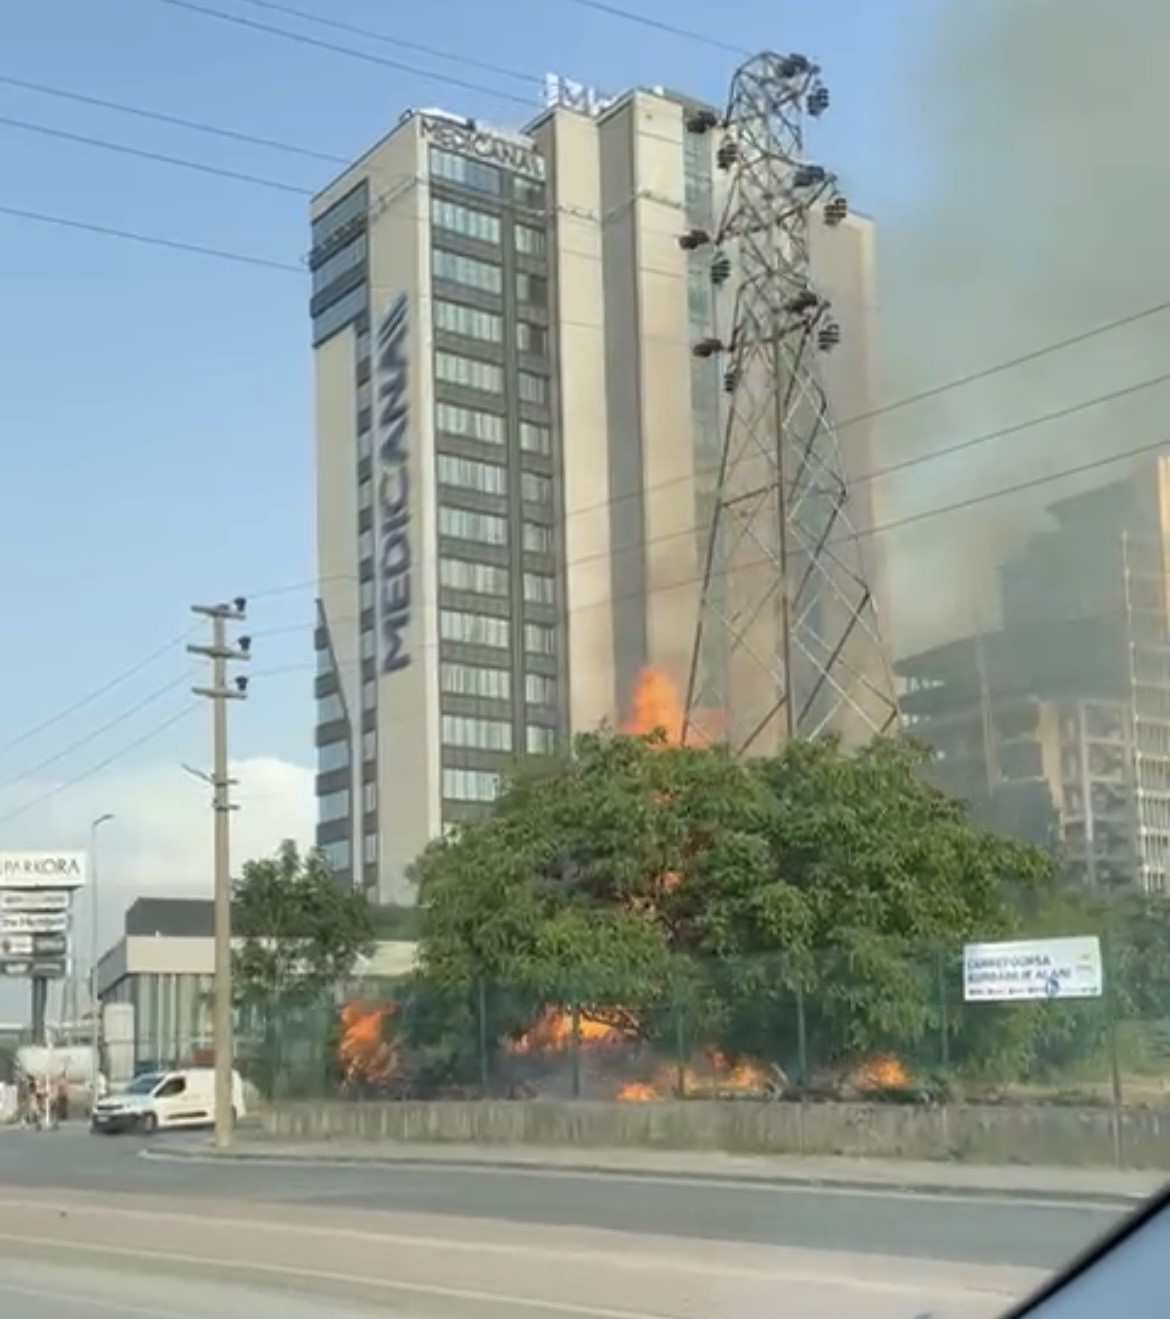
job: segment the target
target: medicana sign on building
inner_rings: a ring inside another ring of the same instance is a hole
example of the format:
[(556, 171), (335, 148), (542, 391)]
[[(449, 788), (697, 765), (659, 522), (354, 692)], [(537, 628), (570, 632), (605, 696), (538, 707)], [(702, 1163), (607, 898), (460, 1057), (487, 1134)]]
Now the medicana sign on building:
[(0, 852), (0, 889), (31, 889), (64, 890), (80, 888), (86, 882), (87, 858), (85, 852)]
[(964, 1000), (970, 1002), (996, 1002), (1100, 997), (1104, 989), (1100, 943), (1095, 936), (1022, 941), (970, 944), (964, 947)]

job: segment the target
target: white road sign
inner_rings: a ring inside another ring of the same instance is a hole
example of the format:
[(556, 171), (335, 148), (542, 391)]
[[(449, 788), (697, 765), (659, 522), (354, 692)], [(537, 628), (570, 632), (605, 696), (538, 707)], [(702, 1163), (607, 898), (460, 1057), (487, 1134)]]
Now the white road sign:
[(974, 944), (964, 947), (964, 1000), (970, 1002), (991, 1002), (1096, 998), (1103, 993), (1103, 977), (1100, 944), (1096, 936)]
[(64, 911), (54, 912), (38, 912), (5, 911), (0, 913), (0, 935), (27, 933), (58, 933), (67, 931), (69, 923), (68, 913)]
[(82, 887), (86, 881), (87, 867), (87, 854), (83, 852), (0, 852), (0, 888), (66, 890)]
[(56, 912), (69, 911), (71, 896), (70, 892), (12, 889), (0, 889), (0, 912), (20, 911), (25, 912)]

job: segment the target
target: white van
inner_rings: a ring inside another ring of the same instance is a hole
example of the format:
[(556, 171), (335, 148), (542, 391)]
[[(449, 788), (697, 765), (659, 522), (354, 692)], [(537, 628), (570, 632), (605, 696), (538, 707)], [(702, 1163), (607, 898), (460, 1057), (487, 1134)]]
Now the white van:
[[(135, 1078), (124, 1090), (101, 1099), (93, 1108), (91, 1129), (96, 1132), (115, 1132), (131, 1130), (148, 1133), (165, 1128), (187, 1128), (212, 1126), (215, 1120), (215, 1076), (213, 1067), (145, 1073)], [(233, 1116), (238, 1122), (245, 1114), (243, 1083), (238, 1073), (232, 1072)]]

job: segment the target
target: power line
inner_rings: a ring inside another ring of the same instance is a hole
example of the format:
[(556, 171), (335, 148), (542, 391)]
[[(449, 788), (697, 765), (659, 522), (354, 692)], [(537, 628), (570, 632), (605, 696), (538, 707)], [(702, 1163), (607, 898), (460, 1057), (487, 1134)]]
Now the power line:
[(143, 107), (0, 74), (0, 84), (47, 96), (96, 107), (217, 137), (333, 164), (348, 165), (352, 162), (345, 157), (313, 149), (304, 146), (190, 119)]
[(160, 699), (178, 687), (189, 681), (191, 675), (185, 674), (154, 690), (104, 724), (90, 731), (16, 776), (0, 784), (1, 793), (24, 782), (115, 728), (124, 721)]
[(186, 640), (188, 633), (184, 631), (139, 661), (118, 673), (112, 678), (71, 705), (0, 746), (0, 755), (4, 755), (70, 717), (118, 687), (147, 668)]
[(1170, 300), (1165, 300), (1151, 306), (1098, 325), (987, 367), (905, 396), (836, 423), (836, 430), (840, 430), (986, 379), (1088, 341), (1103, 334), (1134, 324), (1170, 309)]
[(278, 3), (274, 0), (239, 0), (260, 9), (289, 15), (323, 27), (356, 35), (381, 43), (395, 46), (523, 82), (531, 87), (540, 81), (528, 73), (407, 39), (391, 36), (386, 33), (315, 14), (288, 4)]
[(0, 204), (0, 214), (32, 222), (41, 223), (162, 248), (275, 270), (304, 274), (302, 266), (220, 248), (171, 239), (40, 212), (36, 212)]
[(566, 2), (620, 19), (627, 22), (672, 35), (740, 56), (749, 56), (752, 52), (745, 48), (724, 41), (711, 35), (687, 28), (601, 0), (566, 0)]
[(432, 81), (444, 83), (468, 91), (520, 104), (532, 109), (535, 103), (535, 97), (524, 97), (447, 74), (443, 74), (356, 48), (342, 45), (275, 25), (233, 14), (188, 0), (150, 0), (151, 3), (161, 4), (304, 45)]
[(183, 709), (130, 743), (125, 745), (102, 761), (61, 784), (55, 786), (12, 811), (0, 816), (0, 826), (7, 824), (43, 803), (81, 783), (158, 736), (200, 708), (198, 702), (192, 702)]
[(0, 115), (0, 126), (3, 126), (137, 158), (153, 163), (173, 166), (232, 181), (245, 183), (267, 189), (305, 197), (314, 196), (314, 190), (258, 175), (224, 168), (165, 153), (156, 152), (100, 138), (92, 137), (7, 116)]

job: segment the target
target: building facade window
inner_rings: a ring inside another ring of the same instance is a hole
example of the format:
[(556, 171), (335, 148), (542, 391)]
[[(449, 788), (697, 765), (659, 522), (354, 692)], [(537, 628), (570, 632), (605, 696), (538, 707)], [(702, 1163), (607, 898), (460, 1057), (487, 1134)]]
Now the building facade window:
[(536, 306), (544, 306), (547, 302), (547, 280), (542, 276), (534, 275), (524, 271), (518, 271), (515, 278), (516, 297), (519, 302)]
[(484, 771), (461, 769), (444, 768), (442, 772), (442, 794), (445, 799), (455, 801), (480, 802), (490, 802), (495, 800), (499, 793), (500, 781), (499, 775)]
[(506, 545), (508, 537), (508, 525), (506, 519), (498, 516), (461, 509), (439, 506), (438, 525), (440, 535), (490, 545)]
[(368, 210), (368, 184), (363, 180), (353, 190), (346, 194), (319, 216), (311, 222), (311, 241), (314, 248), (322, 245), (352, 222), (366, 215)]
[(507, 619), (464, 611), (440, 610), (440, 636), (442, 640), (502, 649), (508, 647), (510, 640), (510, 625)]
[(495, 364), (446, 352), (438, 352), (435, 356), (435, 377), (440, 382), (494, 394), (502, 394), (504, 383), (503, 369)]
[(482, 291), (497, 294), (501, 293), (503, 288), (503, 273), (500, 266), (435, 247), (432, 256), (432, 272), (435, 277)]
[(362, 659), (370, 659), (374, 658), (376, 652), (375, 637), (374, 629), (364, 629), (361, 634), (360, 645), (360, 653)]
[(327, 645), (322, 645), (316, 649), (316, 672), (318, 676), (327, 676), (333, 672), (333, 664), (331, 652)]
[(551, 478), (537, 473), (526, 471), (521, 473), (521, 489), (523, 501), (534, 503), (552, 503), (553, 487)]
[(338, 791), (321, 796), (318, 800), (318, 819), (320, 823), (326, 823), (345, 818), (350, 814), (350, 793), (348, 789), (343, 789)]
[(320, 849), (327, 864), (332, 869), (336, 871), (344, 871), (350, 869), (351, 859), (351, 845), (349, 839), (343, 839), (321, 845)]
[(363, 733), (362, 740), (362, 749), (363, 761), (368, 762), (373, 761), (376, 756), (377, 737), (375, 730), (368, 730)]
[(444, 556), (439, 563), (439, 578), (441, 586), (453, 590), (496, 596), (507, 596), (509, 589), (508, 571), (505, 567)]
[(513, 198), (519, 204), (534, 209), (544, 210), (545, 206), (545, 187), (544, 183), (516, 173), (513, 177)]
[(511, 675), (509, 670), (454, 663), (443, 663), (440, 671), (441, 687), (443, 691), (452, 694), (494, 700), (509, 700), (511, 693)]
[(546, 727), (529, 724), (526, 728), (526, 749), (529, 754), (538, 755), (549, 755), (555, 751), (557, 738), (555, 730)]
[(491, 214), (442, 199), (433, 197), (431, 207), (432, 224), (437, 227), (481, 242), (497, 245), (501, 242), (501, 227), (499, 218)]
[(372, 507), (373, 501), (373, 481), (367, 478), (359, 483), (358, 492), (358, 506), (359, 510), (363, 511)]
[(502, 190), (502, 178), (499, 170), (495, 167), (474, 159), (436, 148), (430, 148), (430, 174), (434, 177), (491, 195), (499, 195)]
[(530, 522), (525, 522), (523, 526), (523, 547), (527, 552), (549, 554), (554, 552), (554, 535), (552, 526)]
[(359, 593), (360, 607), (362, 611), (374, 608), (374, 584), (371, 578), (360, 582)]
[(507, 489), (507, 475), (506, 468), (498, 464), (477, 461), (440, 453), (436, 460), (436, 470), (439, 483), (458, 488), (494, 495), (504, 495)]
[(368, 240), (366, 232), (361, 232), (357, 237), (332, 254), (312, 271), (311, 284), (312, 293), (317, 294), (348, 273), (364, 265), (368, 255)]
[(350, 763), (349, 746), (348, 741), (340, 740), (317, 747), (317, 774), (324, 774), (348, 768)]
[(371, 337), (369, 329), (363, 329), (357, 333), (356, 342), (356, 353), (359, 364), (370, 357), (371, 345)]
[(369, 427), (365, 427), (359, 430), (357, 440), (357, 450), (359, 459), (367, 458), (371, 456), (372, 448), (372, 435)]
[(546, 250), (546, 236), (544, 230), (521, 224), (516, 224), (514, 232), (514, 239), (517, 252), (525, 255), (539, 258), (544, 257)]
[(504, 752), (512, 751), (512, 726), (510, 722), (444, 714), (441, 720), (441, 735), (443, 744), (452, 747)]
[(363, 682), (362, 693), (362, 707), (363, 711), (369, 711), (376, 708), (377, 694), (376, 680), (372, 679)]
[(363, 785), (363, 808), (365, 815), (373, 814), (377, 809), (377, 785), (373, 782), (368, 782)]
[(313, 346), (316, 347), (349, 324), (368, 309), (367, 289), (364, 283), (327, 305), (313, 320)]
[(376, 833), (366, 833), (363, 838), (363, 862), (367, 865), (372, 865), (376, 863), (378, 859), (378, 837)]
[(503, 445), (506, 438), (506, 426), (503, 417), (462, 406), (440, 402), (435, 405), (435, 426), (438, 431), (473, 439), (486, 443)]
[(524, 600), (529, 603), (552, 606), (555, 602), (555, 580), (552, 576), (530, 572), (525, 572), (523, 582)]
[(445, 300), (437, 300), (434, 304), (434, 322), (436, 329), (459, 336), (485, 342), (500, 343), (503, 337), (503, 320), (499, 315)]
[(546, 405), (548, 400), (548, 378), (521, 371), (518, 376), (518, 390), (521, 401), (537, 405)]
[(530, 673), (525, 676), (525, 696), (527, 704), (552, 706), (556, 704), (556, 680), (543, 674)]
[(516, 325), (516, 344), (518, 351), (536, 356), (547, 357), (549, 349), (549, 338), (547, 328), (524, 321), (518, 321)]
[(345, 714), (341, 696), (337, 693), (331, 693), (319, 698), (317, 704), (317, 725), (324, 725), (344, 719)]
[(525, 421), (521, 421), (519, 429), (520, 446), (523, 451), (547, 456), (551, 454), (551, 433), (549, 427), (535, 423)]
[(372, 530), (368, 528), (359, 532), (358, 541), (358, 555), (359, 559), (364, 559), (372, 557), (373, 553), (373, 534)]
[(526, 622), (524, 630), (525, 653), (546, 656), (555, 654), (555, 628), (548, 626)]

